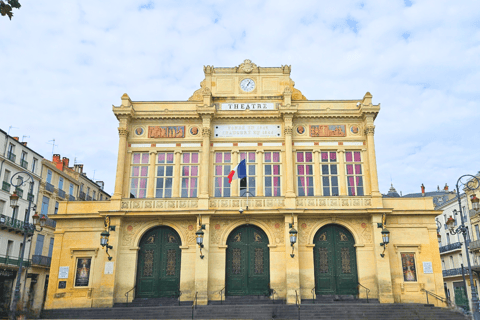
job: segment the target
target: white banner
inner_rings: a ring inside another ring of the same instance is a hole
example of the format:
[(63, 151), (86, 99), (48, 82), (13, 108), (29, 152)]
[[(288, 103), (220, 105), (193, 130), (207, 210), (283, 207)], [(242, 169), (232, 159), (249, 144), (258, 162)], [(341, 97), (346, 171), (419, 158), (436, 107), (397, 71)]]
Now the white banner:
[(274, 103), (222, 103), (220, 107), (220, 110), (231, 110), (235, 111), (242, 110), (275, 110), (275, 108)]
[(214, 131), (214, 137), (237, 138), (235, 137), (248, 138), (264, 138), (281, 137), (281, 125), (216, 125)]

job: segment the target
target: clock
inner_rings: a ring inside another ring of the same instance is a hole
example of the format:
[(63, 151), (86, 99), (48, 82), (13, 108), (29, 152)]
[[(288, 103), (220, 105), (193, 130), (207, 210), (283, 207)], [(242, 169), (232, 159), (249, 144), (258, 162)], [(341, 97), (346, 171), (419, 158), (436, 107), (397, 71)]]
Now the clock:
[(251, 92), (255, 87), (255, 81), (249, 78), (245, 78), (247, 79), (244, 79), (240, 82), (240, 86), (243, 91), (247, 92)]

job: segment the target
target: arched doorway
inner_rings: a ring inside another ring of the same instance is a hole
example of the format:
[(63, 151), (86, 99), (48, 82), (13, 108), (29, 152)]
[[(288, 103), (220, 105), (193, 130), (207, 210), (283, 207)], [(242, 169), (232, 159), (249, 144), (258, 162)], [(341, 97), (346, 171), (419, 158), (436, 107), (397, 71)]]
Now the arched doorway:
[(316, 234), (314, 240), (315, 247), (314, 252), (315, 282), (316, 294), (321, 295), (329, 294), (346, 295), (353, 295), (358, 294), (358, 285), (355, 243), (353, 236), (347, 229), (339, 225), (334, 224), (330, 224), (321, 228)]
[(227, 240), (226, 284), (226, 295), (264, 295), (269, 293), (269, 256), (268, 239), (265, 233), (258, 227), (251, 225), (243, 225), (232, 231)]
[(136, 298), (152, 298), (165, 297), (177, 295), (179, 291), (180, 275), (181, 252), (180, 248), (181, 242), (180, 238), (177, 232), (172, 228), (163, 226), (152, 229), (146, 232), (140, 242), (140, 247), (138, 259), (136, 294)]

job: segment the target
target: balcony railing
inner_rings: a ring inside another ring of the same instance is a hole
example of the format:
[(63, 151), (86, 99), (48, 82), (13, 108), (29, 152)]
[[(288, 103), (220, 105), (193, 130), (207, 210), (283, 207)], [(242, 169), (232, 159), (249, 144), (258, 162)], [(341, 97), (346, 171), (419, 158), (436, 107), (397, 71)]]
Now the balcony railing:
[(21, 167), (25, 168), (23, 169), (28, 169), (28, 162), (22, 159), (21, 159), (20, 163)]
[(58, 196), (62, 198), (65, 198), (65, 191), (60, 189), (58, 189)]
[(79, 199), (81, 200), (85, 200), (86, 198), (86, 194), (84, 192), (80, 191), (79, 195)]
[[(20, 261), (19, 257), (15, 257), (6, 255), (0, 255), (0, 264), (5, 264), (10, 265), (19, 266), (20, 262)], [(23, 259), (23, 267), (27, 267), (31, 265), (31, 260), (27, 259)]]
[(13, 162), (15, 162), (16, 156), (14, 153), (10, 152), (7, 153), (7, 158)]
[(462, 245), (462, 243), (460, 242), (456, 242), (454, 243), (453, 243), (443, 246), (439, 248), (440, 253), (442, 253), (454, 250), (461, 249)]
[(471, 241), (469, 245), (469, 249), (473, 251), (480, 250), (480, 240), (474, 240), (476, 241)]
[(55, 228), (56, 226), (56, 221), (53, 220), (47, 217), (46, 216), (45, 226), (52, 227), (50, 228)]
[(34, 202), (34, 195), (30, 193), (28, 193), (27, 200)]
[(8, 192), (10, 192), (11, 185), (7, 181), (3, 181), (2, 186), (2, 190)]
[(45, 184), (45, 190), (46, 190), (53, 193), (55, 188), (54, 187), (53, 185), (47, 182)]
[(74, 196), (73, 195), (69, 195), (69, 196), (68, 200), (71, 201), (75, 201), (76, 200)]
[(41, 266), (50, 267), (51, 263), (51, 257), (44, 256), (40, 255), (33, 255), (32, 258), (32, 262), (31, 260), (32, 265), (37, 265)]
[[(454, 269), (443, 270), (442, 272), (444, 277), (451, 276), (463, 275), (462, 274), (462, 268), (452, 268)], [(464, 274), (467, 275), (469, 274), (468, 269), (469, 268), (464, 268)]]
[[(25, 230), (24, 227), (24, 222), (4, 215), (0, 215), (0, 227), (2, 230), (6, 229), (9, 231), (13, 231), (17, 233), (21, 233), (23, 234)], [(29, 231), (29, 233), (33, 233), (33, 231)]]
[(92, 197), (88, 195), (86, 198), (87, 201), (91, 201), (92, 199)]
[(20, 187), (16, 187), (15, 191), (16, 193), (19, 197), (19, 198), (23, 198), (23, 189), (19, 188)]

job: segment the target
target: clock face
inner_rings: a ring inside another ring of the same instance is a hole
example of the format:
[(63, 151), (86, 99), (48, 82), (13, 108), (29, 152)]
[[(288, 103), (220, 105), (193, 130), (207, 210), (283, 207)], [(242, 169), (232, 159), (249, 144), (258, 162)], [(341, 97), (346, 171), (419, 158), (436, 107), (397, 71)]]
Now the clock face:
[(255, 84), (254, 80), (247, 78), (245, 79), (243, 79), (240, 84), (241, 89), (246, 92), (250, 92), (255, 88)]

